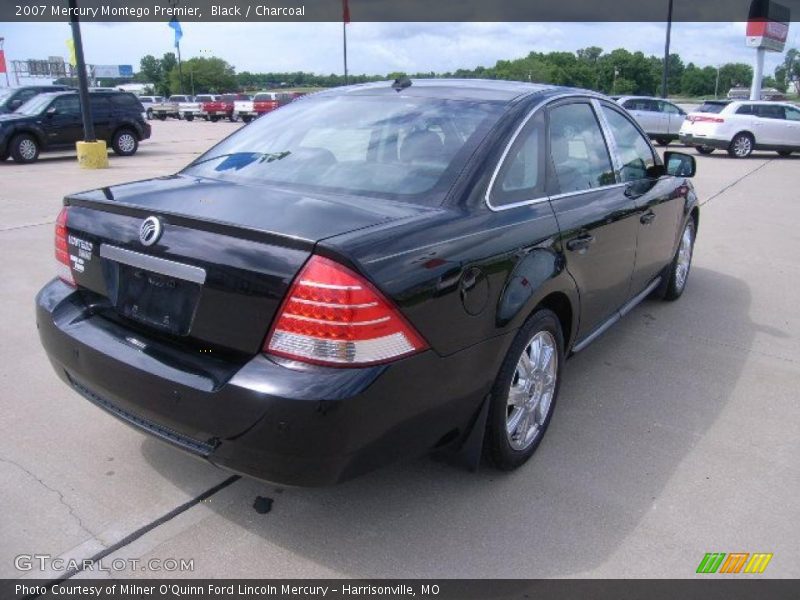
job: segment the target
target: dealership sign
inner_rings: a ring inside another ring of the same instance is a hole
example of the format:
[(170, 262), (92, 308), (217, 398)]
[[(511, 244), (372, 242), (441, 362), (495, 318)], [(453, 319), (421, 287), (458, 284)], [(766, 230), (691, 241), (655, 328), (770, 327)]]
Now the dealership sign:
[(93, 76), (96, 78), (129, 78), (133, 77), (133, 69), (132, 65), (93, 65)]
[(783, 52), (789, 31), (790, 11), (787, 7), (769, 0), (753, 0), (750, 7), (746, 33), (746, 46), (776, 52)]

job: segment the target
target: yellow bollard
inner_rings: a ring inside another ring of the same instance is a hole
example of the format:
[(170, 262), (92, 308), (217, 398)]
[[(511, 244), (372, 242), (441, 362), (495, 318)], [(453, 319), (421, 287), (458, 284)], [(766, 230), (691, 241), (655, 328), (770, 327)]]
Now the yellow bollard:
[(108, 168), (109, 164), (107, 150), (105, 141), (100, 140), (93, 142), (77, 141), (76, 146), (79, 167), (87, 169), (93, 169)]

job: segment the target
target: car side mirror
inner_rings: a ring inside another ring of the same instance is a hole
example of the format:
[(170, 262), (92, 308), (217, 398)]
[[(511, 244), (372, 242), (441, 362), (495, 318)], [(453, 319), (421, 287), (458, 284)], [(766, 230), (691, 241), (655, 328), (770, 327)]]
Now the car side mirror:
[(696, 173), (696, 162), (694, 156), (680, 152), (668, 151), (664, 153), (664, 161), (666, 173), (671, 176), (692, 178)]

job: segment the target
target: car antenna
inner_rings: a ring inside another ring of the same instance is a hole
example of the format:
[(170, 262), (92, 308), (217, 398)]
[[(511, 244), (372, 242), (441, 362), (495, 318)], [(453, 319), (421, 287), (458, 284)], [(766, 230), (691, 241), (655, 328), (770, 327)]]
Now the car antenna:
[(404, 89), (409, 87), (412, 85), (412, 81), (406, 76), (402, 76), (395, 79), (392, 85), (392, 88), (399, 92)]

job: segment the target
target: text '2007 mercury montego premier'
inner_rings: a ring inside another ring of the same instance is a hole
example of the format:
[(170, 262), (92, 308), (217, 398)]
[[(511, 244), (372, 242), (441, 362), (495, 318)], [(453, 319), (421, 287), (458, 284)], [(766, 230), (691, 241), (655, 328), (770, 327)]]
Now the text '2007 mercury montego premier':
[(36, 297), (40, 338), (58, 375), (85, 398), (130, 425), (228, 470), (284, 484), (317, 485), (336, 483), (403, 457), (450, 451), (474, 463), (483, 455), (504, 471), (523, 465), (541, 441), (555, 408), (565, 357), (581, 350), (649, 294), (674, 301), (686, 287), (700, 212), (691, 182), (695, 158), (675, 151), (658, 156), (644, 132), (621, 106), (594, 92), (513, 82), (403, 79), (323, 91), (285, 106), (238, 130), (175, 175), (67, 195), (54, 232), (58, 275)]

